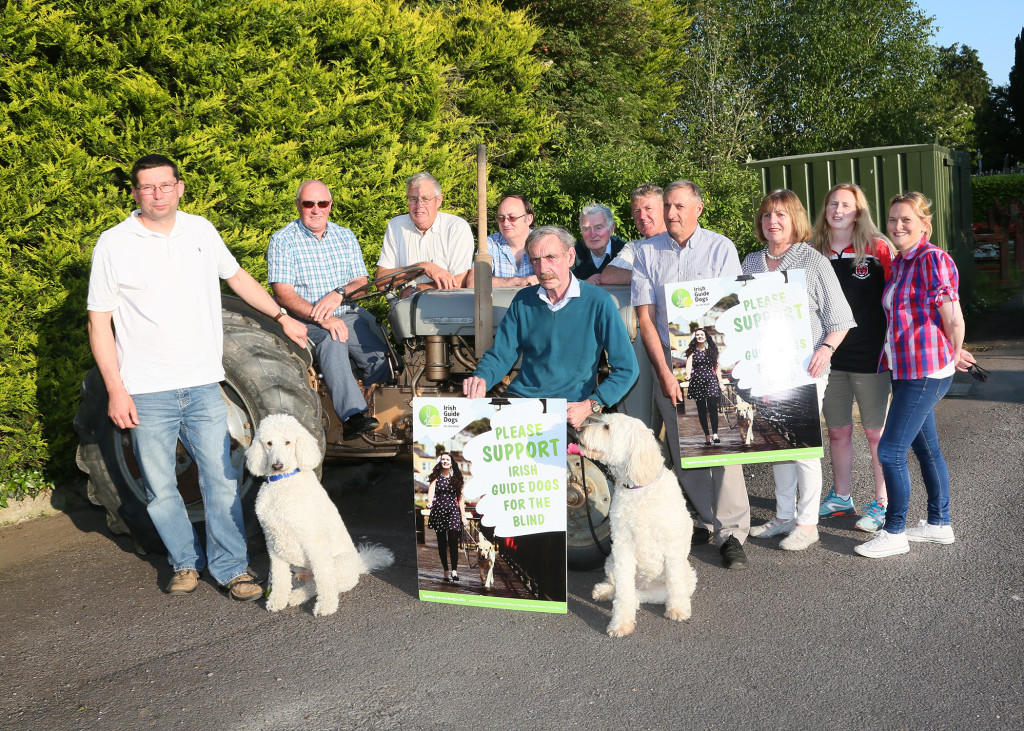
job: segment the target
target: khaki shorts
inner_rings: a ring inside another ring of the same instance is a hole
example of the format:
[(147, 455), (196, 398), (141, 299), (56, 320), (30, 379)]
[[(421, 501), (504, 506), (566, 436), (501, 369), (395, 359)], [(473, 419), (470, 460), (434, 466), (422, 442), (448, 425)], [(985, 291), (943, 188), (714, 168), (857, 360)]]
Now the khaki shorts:
[(853, 421), (852, 408), (854, 399), (856, 399), (862, 425), (866, 429), (877, 429), (884, 426), (891, 390), (891, 373), (887, 371), (873, 374), (832, 370), (829, 375), (828, 384), (823, 403), (823, 413), (827, 428), (838, 428), (851, 425)]

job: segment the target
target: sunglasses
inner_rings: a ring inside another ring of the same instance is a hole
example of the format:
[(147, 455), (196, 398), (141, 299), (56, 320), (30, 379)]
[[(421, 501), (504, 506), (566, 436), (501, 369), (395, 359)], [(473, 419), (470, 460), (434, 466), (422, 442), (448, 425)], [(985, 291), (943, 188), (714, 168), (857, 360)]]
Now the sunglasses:
[(321, 209), (325, 209), (331, 206), (332, 201), (328, 200), (316, 201), (311, 201), (305, 200), (300, 202), (300, 204), (303, 208), (308, 210), (313, 208), (315, 206)]
[(985, 382), (989, 376), (991, 374), (976, 363), (969, 366), (968, 367), (966, 372), (974, 379), (980, 382)]

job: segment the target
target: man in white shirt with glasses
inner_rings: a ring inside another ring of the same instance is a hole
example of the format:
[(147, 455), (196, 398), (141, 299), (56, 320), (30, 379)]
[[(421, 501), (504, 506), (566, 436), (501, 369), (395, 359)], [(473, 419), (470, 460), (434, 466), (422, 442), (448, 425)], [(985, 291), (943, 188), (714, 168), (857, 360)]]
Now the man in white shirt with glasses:
[(404, 267), (419, 266), (424, 268), (424, 274), (402, 292), (403, 298), (418, 289), (456, 289), (462, 287), (471, 267), (474, 248), (472, 230), (464, 219), (439, 211), (443, 196), (439, 182), (429, 173), (421, 172), (409, 178), (406, 184), (408, 214), (395, 217), (388, 223), (378, 261), (377, 278), (384, 277)]

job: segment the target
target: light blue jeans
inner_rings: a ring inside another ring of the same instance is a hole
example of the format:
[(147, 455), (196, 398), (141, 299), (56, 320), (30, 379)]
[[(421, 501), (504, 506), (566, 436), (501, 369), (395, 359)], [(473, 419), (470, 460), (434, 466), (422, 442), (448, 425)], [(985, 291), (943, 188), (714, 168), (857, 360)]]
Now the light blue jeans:
[(919, 461), (927, 496), (928, 523), (937, 526), (950, 525), (949, 475), (947, 465), (939, 447), (934, 410), (937, 403), (949, 390), (954, 376), (944, 378), (892, 379), (892, 400), (878, 448), (878, 457), (884, 474), (888, 498), (884, 530), (893, 534), (904, 533), (911, 486), (907, 452), (912, 447)]
[[(132, 430), (134, 450), (148, 497), (147, 510), (168, 552), (168, 558), (175, 571), (186, 569), (201, 570), (208, 565), (210, 575), (222, 585), (248, 571), (247, 547), (236, 470), (231, 461), (226, 409), (218, 383), (175, 390), (133, 395), (140, 424)], [(198, 468), (199, 484), (206, 515), (206, 558), (177, 486), (176, 451), (179, 438)]]
[(360, 316), (358, 310), (341, 315), (350, 333), (346, 342), (334, 341), (327, 330), (313, 323), (307, 323), (307, 335), (316, 347), (316, 356), (335, 410), (340, 420), (344, 421), (356, 414), (367, 410), (367, 405), (353, 372), (350, 357), (363, 372), (363, 385), (387, 381), (392, 375), (386, 347), (369, 319)]

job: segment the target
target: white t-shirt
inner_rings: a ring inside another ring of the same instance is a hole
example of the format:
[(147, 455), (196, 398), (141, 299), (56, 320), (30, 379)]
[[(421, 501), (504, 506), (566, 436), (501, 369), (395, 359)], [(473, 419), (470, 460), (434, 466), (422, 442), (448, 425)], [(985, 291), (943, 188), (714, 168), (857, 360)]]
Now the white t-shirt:
[(638, 239), (626, 243), (609, 265), (625, 270), (632, 271), (635, 260), (637, 246), (647, 239)]
[(113, 312), (118, 363), (122, 381), (129, 394), (151, 393), (219, 382), (224, 379), (220, 280), (232, 277), (240, 267), (211, 223), (204, 218), (177, 211), (173, 230), (168, 236), (149, 230), (139, 222), (137, 210), (123, 222), (102, 233), (93, 252), (87, 306), (90, 311)]
[[(377, 266), (389, 269), (411, 266), (423, 261), (429, 261), (456, 275), (471, 269), (474, 249), (472, 229), (464, 219), (439, 211), (436, 219), (426, 233), (421, 233), (407, 214), (393, 218), (388, 222)], [(420, 283), (433, 282), (431, 278), (424, 275), (415, 280)]]

